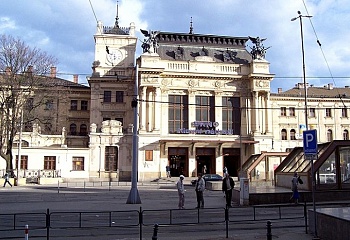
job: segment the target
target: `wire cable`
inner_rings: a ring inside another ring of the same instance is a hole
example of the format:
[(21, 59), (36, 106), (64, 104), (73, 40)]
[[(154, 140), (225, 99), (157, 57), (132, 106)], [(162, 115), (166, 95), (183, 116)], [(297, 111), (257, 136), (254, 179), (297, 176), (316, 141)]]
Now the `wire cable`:
[(91, 2), (91, 0), (89, 0), (90, 5), (95, 18), (96, 22), (98, 22), (98, 20), (95, 13), (93, 6)]
[[(312, 22), (312, 19), (310, 18), (308, 18), (312, 27), (314, 33), (316, 38), (316, 41), (321, 51), (323, 57), (327, 66), (327, 68), (330, 74), (332, 80), (335, 87), (337, 86), (331, 70), (329, 64), (322, 48), (322, 45), (319, 39), (316, 31)], [(306, 4), (304, 0), (302, 0), (303, 2), (304, 7), (306, 12), (309, 17), (310, 15), (307, 8)], [(343, 105), (345, 106), (345, 102), (344, 104), (342, 97), (341, 99), (341, 94), (339, 93), (338, 88), (335, 88), (338, 93), (340, 99)]]

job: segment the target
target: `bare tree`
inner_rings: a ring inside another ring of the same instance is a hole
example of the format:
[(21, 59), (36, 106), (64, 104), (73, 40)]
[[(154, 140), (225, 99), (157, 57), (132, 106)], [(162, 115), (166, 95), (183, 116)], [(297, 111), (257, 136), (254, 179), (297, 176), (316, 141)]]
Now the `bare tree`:
[(12, 149), (16, 135), (24, 118), (24, 123), (33, 122), (40, 119), (40, 116), (36, 114), (35, 109), (43, 105), (47, 99), (49, 93), (41, 90), (48, 89), (52, 94), (55, 81), (49, 75), (51, 68), (57, 64), (57, 59), (36, 48), (32, 48), (19, 39), (6, 35), (0, 35), (0, 156), (6, 160), (6, 170), (13, 170), (13, 162)]

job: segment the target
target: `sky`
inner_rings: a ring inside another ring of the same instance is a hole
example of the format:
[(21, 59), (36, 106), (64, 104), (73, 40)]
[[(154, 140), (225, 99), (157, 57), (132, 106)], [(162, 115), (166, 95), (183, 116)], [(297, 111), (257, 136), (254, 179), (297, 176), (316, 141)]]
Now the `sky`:
[[(137, 53), (141, 54), (141, 42), (144, 38), (138, 29), (156, 30), (168, 32), (188, 33), (192, 16), (194, 34), (208, 34), (225, 36), (244, 37), (248, 36), (266, 38), (263, 45), (268, 48), (265, 59), (270, 63), (270, 71), (275, 77), (271, 84), (271, 91), (276, 93), (279, 87), (285, 90), (292, 88), (299, 82), (303, 82), (303, 72), (301, 39), (304, 43), (305, 69), (306, 81), (315, 86), (321, 86), (331, 83), (337, 87), (342, 87), (350, 85), (350, 7), (349, 0), (118, 0), (119, 25), (128, 28), (131, 22), (135, 23), (139, 40)], [(114, 26), (117, 9), (117, 0), (0, 0), (0, 34), (4, 34), (19, 38), (31, 47), (35, 47), (57, 58), (59, 62), (57, 66), (58, 76), (64, 79), (73, 80), (73, 74), (79, 74), (79, 83), (87, 84), (87, 77), (91, 75), (92, 71), (91, 67), (94, 60), (94, 35), (96, 31), (97, 20), (102, 21), (104, 26)], [(302, 17), (303, 39), (301, 35), (301, 27), (299, 19), (291, 21), (293, 17), (298, 17), (298, 10), (305, 16), (313, 16), (310, 18)], [(253, 44), (249, 41), (247, 45), (248, 52)], [(321, 44), (321, 48), (317, 43), (317, 39)]]

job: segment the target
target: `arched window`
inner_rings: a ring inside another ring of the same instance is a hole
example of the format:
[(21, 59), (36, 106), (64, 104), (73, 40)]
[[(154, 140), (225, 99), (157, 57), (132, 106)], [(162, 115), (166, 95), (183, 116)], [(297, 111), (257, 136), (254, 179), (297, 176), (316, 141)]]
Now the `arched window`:
[(80, 135), (82, 136), (86, 136), (87, 134), (87, 125), (86, 124), (82, 124), (81, 126), (80, 124)]
[(328, 129), (327, 132), (327, 141), (329, 142), (333, 140), (333, 135), (332, 130)]
[(343, 133), (343, 140), (349, 140), (349, 134), (348, 130), (344, 130)]
[(70, 125), (70, 135), (76, 135), (77, 133), (77, 125), (73, 123), (73, 124)]
[(281, 140), (287, 140), (287, 130), (286, 129), (282, 129), (281, 132)]
[(296, 131), (293, 129), (291, 129), (290, 132), (290, 140), (296, 140)]

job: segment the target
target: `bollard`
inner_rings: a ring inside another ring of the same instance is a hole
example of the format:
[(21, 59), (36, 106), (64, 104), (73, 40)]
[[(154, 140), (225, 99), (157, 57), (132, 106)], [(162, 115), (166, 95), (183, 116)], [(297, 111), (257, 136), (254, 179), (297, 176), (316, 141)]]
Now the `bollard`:
[(267, 240), (272, 240), (271, 226), (271, 222), (269, 221), (267, 221)]
[(158, 233), (158, 229), (159, 225), (157, 224), (155, 224), (154, 226), (153, 237), (152, 235), (152, 240), (157, 240), (158, 239), (157, 235)]
[(24, 228), (25, 232), (24, 230), (25, 234), (25, 240), (28, 240), (29, 230), (28, 229), (28, 225), (25, 225), (25, 230)]

